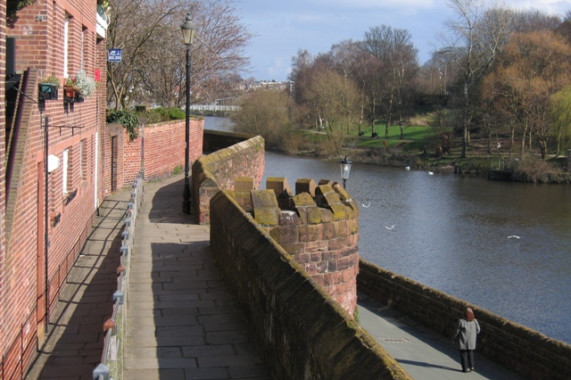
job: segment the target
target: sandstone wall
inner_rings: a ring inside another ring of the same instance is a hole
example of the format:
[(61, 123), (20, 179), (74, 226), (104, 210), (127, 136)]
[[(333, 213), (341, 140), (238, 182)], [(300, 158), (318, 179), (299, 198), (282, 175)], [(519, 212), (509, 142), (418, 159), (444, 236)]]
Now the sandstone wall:
[(302, 267), (249, 215), (242, 208), (228, 191), (219, 191), (210, 202), (211, 237), (212, 251), (225, 276), (226, 281), (243, 309), (251, 331), (264, 360), (278, 379), (411, 379), (390, 355), (306, 274)]
[(257, 136), (247, 140), (199, 158), (192, 166), (192, 211), (199, 224), (208, 224), (210, 220), (210, 200), (218, 190), (224, 190), (233, 189), (237, 177), (245, 176), (253, 178), (254, 188), (258, 188), (264, 171), (265, 145), (262, 137)]
[[(255, 221), (292, 256), (313, 279), (350, 315), (354, 314), (357, 302), (357, 292), (356, 281), (359, 265), (358, 238), (358, 206), (342, 186), (337, 183), (323, 181), (318, 185), (311, 179), (301, 179), (296, 182), (296, 196), (292, 194), (286, 179), (276, 177), (267, 179), (266, 190), (261, 190), (243, 193), (237, 188), (235, 194), (239, 204), (247, 211), (252, 213)], [(246, 198), (251, 197), (251, 202)]]
[(391, 307), (446, 337), (453, 337), (458, 320), (467, 306), (472, 307), (481, 326), (482, 330), (478, 338), (477, 352), (481, 353), (495, 362), (515, 371), (525, 378), (532, 379), (568, 379), (571, 371), (571, 346), (563, 342), (552, 339), (538, 332), (479, 308), (447, 294), (381, 268), (365, 261), (361, 260), (358, 278), (358, 290), (373, 299)]

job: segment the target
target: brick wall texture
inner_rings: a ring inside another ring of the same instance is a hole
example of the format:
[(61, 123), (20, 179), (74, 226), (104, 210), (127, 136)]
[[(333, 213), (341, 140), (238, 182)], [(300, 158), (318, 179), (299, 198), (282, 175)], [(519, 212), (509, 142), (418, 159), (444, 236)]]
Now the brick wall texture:
[[(124, 146), (124, 157), (122, 173), (122, 186), (132, 183), (141, 169), (141, 163), (144, 162), (144, 175), (146, 180), (151, 180), (163, 177), (172, 173), (177, 168), (184, 170), (185, 161), (184, 157), (185, 151), (185, 120), (179, 120), (142, 126), (139, 130), (138, 137), (131, 141), (125, 131), (123, 136)], [(189, 137), (190, 141), (189, 160), (190, 165), (202, 156), (204, 118), (191, 118), (190, 122)]]
[[(93, 79), (96, 69), (105, 74), (106, 58), (105, 40), (97, 35), (95, 26), (96, 0), (61, 1), (57, 0), (37, 0), (32, 4), (19, 11), (15, 20), (6, 25), (5, 2), (0, 3), (0, 52), (3, 63), (7, 60), (4, 36), (15, 40), (15, 71), (22, 75), (20, 91), (26, 96), (15, 96), (17, 90), (11, 89), (11, 96), (18, 99), (20, 119), (15, 123), (5, 117), (4, 108), (0, 112), (0, 148), (1, 172), (0, 201), (1, 235), (0, 258), (0, 372), (2, 380), (22, 378), (38, 346), (45, 338), (46, 317), (57, 299), (68, 272), (87, 238), (98, 204), (105, 192), (101, 179), (104, 175), (100, 152), (105, 113), (105, 82), (99, 83), (95, 94), (81, 102), (65, 104), (60, 86), (59, 97), (55, 100), (39, 101), (38, 85), (44, 78), (53, 75), (63, 84), (66, 78), (75, 76), (82, 69)], [(47, 154), (59, 159), (59, 166), (45, 175), (45, 141), (49, 141)], [(5, 64), (0, 69), (0, 99), (3, 105), (8, 93), (4, 93)], [(66, 26), (69, 39), (65, 50), (63, 37)], [(46, 231), (49, 238), (49, 245), (44, 244)], [(4, 136), (5, 131), (11, 131), (10, 136)], [(47, 209), (48, 223), (44, 223)]]

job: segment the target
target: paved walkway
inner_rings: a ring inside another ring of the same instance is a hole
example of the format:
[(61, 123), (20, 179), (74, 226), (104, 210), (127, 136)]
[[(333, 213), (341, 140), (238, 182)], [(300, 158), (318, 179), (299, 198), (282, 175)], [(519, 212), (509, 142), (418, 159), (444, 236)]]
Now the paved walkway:
[(135, 227), (135, 241), (131, 258), (129, 288), (127, 294), (127, 329), (125, 341), (124, 380), (231, 379), (270, 379), (268, 372), (249, 339), (241, 316), (213, 260), (209, 247), (209, 227), (191, 224), (190, 217), (181, 212), (183, 183), (180, 175), (165, 180), (145, 184), (144, 199)]
[(478, 380), (485, 379), (518, 380), (522, 378), (478, 355), (476, 350), (475, 362), (476, 371), (463, 374), (459, 361), (459, 353), (455, 346), (452, 342), (422, 327), (417, 323), (383, 305), (371, 301), (365, 296), (359, 294), (359, 303), (358, 307), (360, 323), (395, 359), (414, 379), (431, 380), (446, 380), (463, 379)]
[[(127, 309), (127, 326), (124, 351), (124, 380), (231, 379), (272, 379), (248, 338), (241, 315), (229, 293), (209, 251), (209, 228), (191, 223), (190, 217), (181, 213), (183, 180), (181, 175), (145, 184), (144, 201), (138, 215), (129, 273), (130, 282), (126, 297)], [(27, 380), (91, 380), (93, 370), (100, 359), (103, 337), (102, 324), (112, 314), (110, 298), (115, 289), (123, 217), (130, 194), (130, 188), (111, 195), (101, 206), (97, 225), (72, 270), (53, 315), (48, 340), (28, 373)], [(374, 303), (361, 296), (358, 305), (361, 324), (404, 368), (414, 379), (498, 379), (515, 380), (520, 378), (477, 355), (477, 371), (466, 374), (460, 371), (457, 352), (452, 344), (385, 307)]]
[(116, 288), (116, 275), (120, 260), (121, 232), (123, 228), (123, 218), (132, 189), (125, 189), (114, 194), (106, 199), (100, 207), (95, 226), (73, 267), (51, 315), (49, 333), (47, 340), (33, 363), (26, 377), (27, 380), (69, 380), (92, 380), (92, 371), (100, 360), (103, 347), (103, 323), (111, 316), (112, 310), (111, 298)]

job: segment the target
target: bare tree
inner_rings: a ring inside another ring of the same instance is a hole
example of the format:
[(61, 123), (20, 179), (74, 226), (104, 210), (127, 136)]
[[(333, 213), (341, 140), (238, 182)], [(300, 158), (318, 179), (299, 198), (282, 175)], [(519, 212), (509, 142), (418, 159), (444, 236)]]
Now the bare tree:
[(460, 76), (462, 107), (462, 148), (461, 157), (465, 157), (470, 137), (470, 128), (472, 115), (471, 100), (474, 91), (481, 79), (492, 65), (498, 53), (505, 43), (509, 34), (509, 11), (498, 9), (486, 11), (482, 0), (447, 0), (448, 6), (456, 13), (457, 19), (449, 22), (448, 26), (451, 30), (455, 38), (448, 50), (458, 53), (456, 59)]
[(192, 96), (209, 98), (211, 91), (209, 84), (214, 83), (213, 79), (230, 75), (237, 72), (248, 64), (248, 59), (242, 55), (242, 51), (250, 39), (250, 35), (240, 23), (229, 0), (211, 0), (190, 3), (183, 0), (110, 0), (111, 14), (107, 43), (109, 48), (123, 49), (123, 61), (119, 63), (108, 63), (108, 104), (116, 108), (128, 108), (134, 101), (149, 102), (161, 105), (179, 105), (184, 101), (185, 59), (185, 51), (179, 26), (184, 22), (186, 13), (190, 12), (197, 31), (192, 47)]
[(392, 122), (396, 118), (401, 126), (401, 137), (403, 133), (402, 129), (405, 99), (412, 86), (413, 81), (418, 69), (417, 58), (416, 60), (417, 52), (412, 43), (410, 33), (404, 29), (392, 28), (389, 26), (383, 25), (378, 27), (374, 27), (365, 33), (365, 37), (363, 43), (364, 49), (375, 57), (380, 61), (380, 70), (382, 71), (383, 83), (381, 95), (381, 104), (386, 125), (385, 132), (385, 137), (388, 137), (388, 129)]
[(292, 129), (292, 121), (291, 117), (293, 102), (286, 92), (269, 89), (257, 89), (243, 97), (240, 103), (241, 109), (233, 114), (232, 118), (238, 131), (263, 136), (269, 147), (275, 147), (286, 150)]
[(353, 81), (329, 69), (325, 69), (318, 72), (313, 78), (309, 93), (308, 95), (315, 107), (323, 122), (324, 128), (328, 138), (328, 149), (329, 153), (340, 154), (345, 138), (350, 127), (356, 120), (359, 100), (359, 96), (358, 91)]

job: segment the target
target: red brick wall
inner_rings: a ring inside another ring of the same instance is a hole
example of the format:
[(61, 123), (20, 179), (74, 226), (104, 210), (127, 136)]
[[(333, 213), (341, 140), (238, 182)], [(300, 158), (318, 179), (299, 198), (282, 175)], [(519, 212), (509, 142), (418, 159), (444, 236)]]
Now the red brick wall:
[[(5, 280), (6, 276), (5, 271), (6, 266), (5, 243), (5, 152), (5, 108), (3, 105), (0, 109), (0, 316), (4, 314), (5, 304), (2, 300), (5, 293)], [(6, 1), (0, 2), (0, 62), (6, 62)], [(0, 104), (5, 105), (5, 74), (6, 72), (4, 64), (0, 64)], [(6, 348), (4, 322), (0, 326), (0, 353), (6, 352)]]
[[(167, 122), (143, 126), (139, 131), (139, 136), (130, 142), (127, 132), (124, 132), (124, 153), (122, 175), (123, 186), (131, 184), (141, 169), (142, 149), (144, 141), (144, 174), (146, 180), (158, 178), (171, 174), (177, 166), (184, 170), (185, 138), (185, 120)], [(190, 165), (202, 155), (204, 120), (192, 118), (190, 122)]]
[[(14, 25), (7, 29), (7, 35), (16, 38), (16, 71), (29, 71), (29, 81), (23, 99), (24, 108), (18, 145), (17, 164), (11, 178), (10, 194), (4, 194), (5, 185), (0, 186), (0, 214), (2, 221), (2, 244), (0, 252), (0, 354), (4, 359), (0, 365), (2, 379), (20, 378), (36, 349), (36, 341), (44, 339), (45, 305), (44, 194), (44, 164), (45, 116), (49, 121), (49, 154), (60, 158), (60, 166), (48, 175), (48, 214), (51, 224), (47, 227), (49, 239), (48, 262), (49, 298), (51, 305), (57, 298), (60, 287), (87, 237), (96, 207), (94, 188), (103, 189), (95, 184), (94, 158), (103, 156), (95, 152), (95, 137), (105, 113), (104, 93), (105, 83), (99, 83), (98, 94), (85, 99), (83, 103), (64, 105), (61, 87), (59, 99), (46, 101), (42, 112), (38, 104), (38, 84), (44, 76), (57, 75), (63, 84), (63, 50), (62, 33), (65, 14), (71, 14), (69, 52), (69, 73), (73, 76), (82, 67), (90, 77), (96, 68), (103, 70), (105, 66), (101, 44), (97, 55), (95, 24), (96, 0), (63, 1), (37, 0), (34, 4), (21, 10)], [(69, 152), (68, 170), (64, 173), (61, 160), (65, 149)], [(2, 135), (0, 139), (2, 170), (6, 153)], [(3, 111), (0, 115), (1, 133), (6, 129)], [(84, 61), (79, 60), (83, 33)], [(67, 176), (67, 196), (63, 188), (63, 176)], [(1, 54), (4, 62), (4, 38), (1, 38)], [(5, 1), (1, 3), (0, 13), (4, 12)], [(3, 64), (0, 77), (4, 79)], [(1, 181), (6, 177), (2, 172)]]

